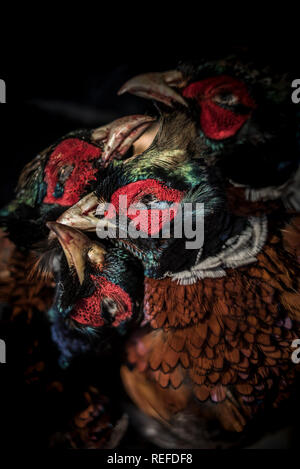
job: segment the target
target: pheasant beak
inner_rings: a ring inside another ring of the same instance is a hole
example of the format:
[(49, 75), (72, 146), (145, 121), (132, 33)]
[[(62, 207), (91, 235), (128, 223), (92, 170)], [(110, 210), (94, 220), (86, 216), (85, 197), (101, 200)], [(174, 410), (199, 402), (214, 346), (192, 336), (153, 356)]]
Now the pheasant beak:
[(122, 118), (113, 121), (111, 124), (97, 128), (92, 135), (92, 139), (97, 142), (102, 141), (104, 142), (104, 150), (101, 157), (103, 164), (107, 165), (111, 159), (117, 155), (118, 157), (122, 157), (134, 143), (155, 120), (155, 118), (143, 115), (133, 115)]
[[(87, 232), (95, 232), (99, 229), (103, 228), (104, 229), (110, 226), (115, 229), (115, 224), (106, 219), (102, 220), (96, 216), (98, 207), (104, 205), (105, 201), (98, 198), (94, 193), (90, 193), (73, 206), (64, 212), (57, 220), (56, 225), (65, 226), (72, 228), (76, 231), (81, 230)], [(46, 225), (52, 230), (47, 239), (50, 241), (55, 237), (56, 233), (51, 227), (52, 222), (50, 222)], [(82, 235), (81, 231), (78, 233)], [(89, 238), (86, 239), (90, 242)]]
[(86, 257), (87, 249), (91, 242), (89, 238), (80, 231), (69, 226), (64, 225), (56, 222), (48, 222), (47, 226), (56, 236), (61, 245), (66, 257), (68, 264), (70, 268), (75, 268), (79, 279), (80, 284), (82, 284), (84, 279), (85, 266), (86, 262)]
[(136, 76), (125, 83), (118, 92), (118, 96), (127, 92), (143, 98), (155, 100), (161, 102), (170, 107), (173, 107), (173, 103), (176, 102), (184, 106), (188, 106), (183, 97), (172, 88), (181, 88), (186, 86), (187, 81), (179, 70), (172, 70), (161, 73), (149, 73)]
[[(100, 220), (95, 216), (97, 208), (101, 202), (94, 193), (90, 193), (79, 201), (78, 203), (71, 207), (67, 210), (57, 219), (57, 223), (85, 231), (91, 232), (95, 232), (97, 224)], [(54, 237), (50, 235), (50, 239)]]

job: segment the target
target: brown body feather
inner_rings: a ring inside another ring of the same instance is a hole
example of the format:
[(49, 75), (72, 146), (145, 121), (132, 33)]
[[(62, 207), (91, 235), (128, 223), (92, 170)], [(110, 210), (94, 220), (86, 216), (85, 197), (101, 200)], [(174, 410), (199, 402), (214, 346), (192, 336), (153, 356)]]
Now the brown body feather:
[(1, 246), (0, 271), (0, 299), (1, 303), (5, 303), (12, 308), (12, 314), (11, 319), (22, 313), (26, 314), (29, 322), (35, 309), (43, 313), (47, 311), (53, 302), (54, 288), (53, 280), (51, 278), (43, 279), (32, 279), (29, 274), (32, 268), (35, 259), (32, 254), (25, 254), (18, 250), (1, 232), (1, 236), (0, 240)]
[(300, 215), (295, 215), (283, 230), (282, 230), (285, 248), (291, 254), (297, 259), (298, 263), (300, 263)]
[[(299, 267), (296, 261), (285, 252), (283, 239), (280, 235), (270, 235), (267, 243), (254, 264), (236, 269), (229, 269), (225, 277), (212, 279), (207, 278), (191, 285), (179, 285), (170, 279), (157, 280), (145, 278), (145, 308), (152, 330), (147, 329), (127, 345), (127, 357), (130, 367), (123, 366), (122, 377), (130, 396), (142, 411), (153, 417), (170, 421), (174, 415), (192, 405), (195, 412), (202, 413), (209, 407), (212, 416), (218, 419), (224, 429), (231, 431), (241, 432), (249, 419), (254, 416), (261, 406), (270, 399), (275, 408), (295, 379), (297, 367), (291, 360), (293, 340), (300, 337), (300, 316)], [(195, 398), (199, 405), (192, 404)]]

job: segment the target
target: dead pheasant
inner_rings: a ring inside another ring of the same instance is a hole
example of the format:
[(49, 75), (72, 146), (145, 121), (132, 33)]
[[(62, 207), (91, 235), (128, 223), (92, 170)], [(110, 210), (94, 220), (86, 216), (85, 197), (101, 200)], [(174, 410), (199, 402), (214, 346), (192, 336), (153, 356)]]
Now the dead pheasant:
[[(121, 213), (117, 196), (126, 194), (131, 204), (142, 202), (147, 207), (144, 215), (135, 219), (141, 230), (152, 234), (153, 226), (146, 223), (152, 210), (160, 211), (159, 231), (163, 230), (164, 220), (171, 216), (170, 205), (177, 202), (191, 202), (196, 217), (195, 203), (204, 203), (204, 243), (201, 249), (185, 249), (186, 239), (162, 239), (155, 237), (117, 239), (119, 246), (136, 256), (144, 264), (145, 280), (145, 295), (144, 302), (145, 328), (138, 331), (127, 345), (127, 362), (121, 371), (123, 381), (129, 395), (143, 414), (154, 419), (172, 437), (173, 445), (185, 447), (210, 447), (233, 445), (247, 432), (250, 422), (266, 408), (275, 407), (286, 398), (295, 381), (297, 367), (292, 361), (292, 341), (300, 336), (299, 266), (285, 249), (280, 218), (272, 216), (269, 225), (267, 216), (238, 216), (229, 210), (223, 186), (215, 170), (196, 157), (201, 154), (201, 139), (196, 138), (195, 122), (185, 113), (177, 113), (165, 117), (151, 146), (136, 158), (111, 169), (106, 180), (98, 186), (97, 190), (65, 213), (58, 221), (87, 230), (109, 226), (113, 222), (107, 216), (100, 220), (95, 215), (95, 206), (104, 201), (114, 203), (118, 214), (126, 215), (129, 221), (134, 221), (134, 216), (128, 212)], [(148, 421), (150, 433), (154, 423)]]
[(138, 261), (126, 251), (112, 246), (105, 246), (87, 236), (82, 232), (66, 225), (54, 222), (48, 222), (48, 226), (61, 245), (64, 254), (56, 253), (57, 262), (59, 266), (55, 275), (57, 286), (53, 305), (50, 312), (52, 337), (60, 352), (60, 365), (64, 368), (70, 364), (74, 358), (89, 353), (98, 356), (102, 354), (104, 348), (110, 345), (116, 335), (123, 336), (131, 329), (133, 324), (138, 324), (141, 318), (141, 304), (143, 293), (143, 270)]
[(119, 95), (127, 92), (162, 103), (172, 110), (182, 107), (189, 107), (193, 112), (201, 142), (200, 152), (209, 165), (216, 164), (220, 166), (224, 178), (242, 190), (247, 200), (273, 200), (281, 197), (288, 207), (300, 210), (299, 193), (299, 137), (300, 121), (296, 106), (291, 103), (291, 78), (287, 74), (268, 66), (256, 63), (248, 52), (241, 52), (227, 57), (197, 60), (191, 63), (181, 63), (176, 70), (160, 73), (149, 73), (132, 78), (120, 88)]
[(56, 219), (67, 208), (79, 201), (81, 197), (95, 187), (103, 176), (106, 167), (111, 160), (122, 158), (128, 153), (139, 136), (150, 126), (154, 119), (149, 116), (135, 115), (118, 119), (107, 125), (91, 130), (81, 130), (72, 132), (58, 140), (25, 166), (20, 176), (16, 191), (15, 199), (0, 211), (0, 222), (9, 234), (10, 238), (20, 247), (30, 247), (47, 236), (46, 222)]
[[(283, 232), (287, 249), (299, 258), (300, 252), (300, 223), (297, 214), (300, 210), (300, 185), (299, 154), (300, 116), (296, 106), (291, 103), (290, 95), (292, 78), (287, 74), (268, 66), (256, 63), (248, 52), (241, 52), (227, 57), (197, 60), (192, 63), (181, 63), (176, 70), (160, 73), (149, 73), (132, 78), (120, 88), (119, 95), (127, 92), (162, 103), (173, 110), (183, 106), (190, 108), (197, 123), (197, 131), (200, 138), (200, 153), (210, 165), (218, 165), (227, 184), (227, 191), (231, 210), (238, 215), (249, 215), (270, 214), (279, 210), (286, 219), (286, 226)], [(286, 214), (281, 209), (282, 202), (286, 209)]]

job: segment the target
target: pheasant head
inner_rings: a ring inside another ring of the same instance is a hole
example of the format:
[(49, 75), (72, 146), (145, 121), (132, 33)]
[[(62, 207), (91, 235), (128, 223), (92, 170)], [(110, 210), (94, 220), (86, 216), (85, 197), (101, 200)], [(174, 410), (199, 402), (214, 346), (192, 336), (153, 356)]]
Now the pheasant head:
[(64, 252), (66, 261), (60, 260), (61, 264), (59, 272), (55, 302), (55, 308), (58, 313), (67, 319), (69, 323), (78, 328), (98, 331), (104, 328), (114, 328), (121, 333), (125, 332), (129, 324), (137, 317), (139, 301), (143, 285), (143, 279), (140, 275), (140, 269), (136, 262), (130, 258), (130, 255), (116, 248), (105, 249), (103, 245), (90, 239), (83, 233), (73, 228), (54, 222), (48, 222), (48, 226), (57, 238)]
[(286, 191), (286, 186), (299, 166), (299, 146), (296, 140), (296, 133), (300, 128), (299, 119), (295, 114), (296, 110), (290, 99), (292, 79), (286, 74), (276, 71), (273, 67), (257, 64), (246, 53), (209, 60), (204, 59), (189, 63), (181, 63), (177, 70), (163, 73), (150, 73), (133, 78), (123, 85), (119, 93), (129, 92), (147, 98), (154, 99), (173, 109), (184, 106), (192, 109), (201, 141), (201, 154), (210, 165), (215, 164), (219, 165), (225, 178), (235, 185), (244, 187), (248, 199), (253, 200), (279, 198), (284, 191), (286, 199), (291, 190)]

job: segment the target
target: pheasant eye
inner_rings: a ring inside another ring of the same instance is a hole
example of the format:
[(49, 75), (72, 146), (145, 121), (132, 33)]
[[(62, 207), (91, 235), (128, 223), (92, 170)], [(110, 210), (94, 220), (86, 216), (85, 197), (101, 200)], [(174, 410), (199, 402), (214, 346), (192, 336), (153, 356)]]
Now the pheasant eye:
[(110, 324), (111, 325), (114, 321), (114, 319), (118, 311), (118, 307), (115, 301), (109, 297), (105, 297), (102, 301), (101, 306), (101, 316), (104, 320), (106, 324)]
[(141, 197), (140, 202), (144, 204), (150, 204), (158, 201), (157, 197), (155, 195), (150, 193), (151, 194), (146, 194)]
[(239, 99), (235, 94), (228, 92), (221, 92), (217, 94), (211, 99), (216, 103), (216, 104), (229, 106), (233, 106), (238, 104), (239, 103)]
[(61, 168), (58, 173), (58, 182), (61, 182), (59, 183), (64, 184), (68, 179), (72, 173), (74, 168), (74, 165), (66, 165)]

